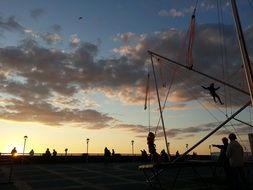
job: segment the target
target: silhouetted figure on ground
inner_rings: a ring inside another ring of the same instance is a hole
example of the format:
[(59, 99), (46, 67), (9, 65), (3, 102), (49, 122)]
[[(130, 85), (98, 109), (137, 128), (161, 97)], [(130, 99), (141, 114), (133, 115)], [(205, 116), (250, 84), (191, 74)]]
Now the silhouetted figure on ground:
[(142, 161), (147, 161), (148, 159), (148, 155), (145, 149), (141, 150), (141, 153)]
[(230, 133), (228, 137), (230, 141), (230, 142), (228, 145), (226, 152), (226, 156), (228, 157), (230, 166), (231, 181), (231, 185), (230, 186), (235, 190), (244, 189), (248, 189), (248, 185), (244, 171), (244, 153), (243, 148), (236, 140), (237, 138), (235, 134), (234, 133)]
[(157, 162), (160, 160), (160, 156), (156, 151), (156, 145), (154, 143), (155, 137), (154, 133), (150, 132), (149, 133), (147, 139), (148, 149), (149, 147), (149, 152), (151, 155), (151, 157), (152, 161)]
[(168, 158), (168, 154), (166, 153), (164, 149), (163, 149), (160, 154), (161, 161), (163, 162), (167, 162), (170, 160)]
[(229, 180), (230, 176), (230, 171), (229, 171), (230, 169), (229, 160), (227, 156), (226, 157), (226, 153), (228, 145), (228, 138), (224, 137), (222, 139), (222, 143), (224, 144), (220, 145), (212, 144), (213, 147), (216, 147), (220, 149), (220, 153), (218, 159), (218, 163), (224, 168), (225, 174), (228, 180)]
[(216, 92), (220, 87), (215, 88), (214, 85), (214, 83), (211, 83), (209, 87), (205, 87), (203, 86), (201, 87), (207, 90), (209, 90), (210, 95), (213, 97), (214, 102), (217, 102), (216, 99), (217, 98), (222, 106), (223, 104), (220, 98)]
[(178, 158), (180, 155), (178, 150), (177, 149), (175, 156), (175, 158)]
[(65, 151), (65, 158), (67, 156), (68, 148), (67, 148), (63, 151)]
[(16, 147), (14, 147), (11, 152), (12, 157), (16, 156), (17, 152)]
[(30, 157), (33, 157), (34, 155), (34, 150), (32, 149), (29, 153)]
[(115, 161), (115, 153), (114, 149), (112, 149), (111, 158), (112, 156), (112, 161)]
[(109, 162), (111, 154), (110, 150), (106, 147), (105, 146), (104, 153), (104, 162), (105, 164)]
[(57, 156), (57, 152), (54, 148), (53, 150), (53, 156), (56, 157)]
[(47, 148), (45, 154), (46, 157), (51, 157), (51, 153), (49, 149), (50, 148)]

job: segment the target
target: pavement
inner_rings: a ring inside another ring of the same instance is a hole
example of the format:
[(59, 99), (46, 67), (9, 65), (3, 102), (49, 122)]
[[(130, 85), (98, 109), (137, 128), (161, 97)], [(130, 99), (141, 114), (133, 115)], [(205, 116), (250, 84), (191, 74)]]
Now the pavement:
[[(139, 163), (132, 163), (111, 163), (107, 164), (101, 163), (79, 163), (73, 164), (69, 163), (65, 164), (21, 164), (13, 166), (13, 174), (9, 184), (10, 166), (6, 165), (0, 166), (0, 190), (151, 190), (151, 186), (147, 183), (143, 172), (138, 169)], [(218, 190), (227, 189), (226, 181), (220, 168), (214, 172), (217, 174), (215, 178), (211, 177), (211, 171), (206, 168), (198, 171), (192, 169), (192, 168), (181, 170), (176, 169), (164, 172), (160, 179), (161, 184), (163, 189), (178, 189), (182, 190), (191, 189), (197, 190), (204, 189), (213, 189)], [(251, 181), (253, 181), (253, 173), (250, 174)], [(177, 180), (173, 181), (177, 175), (178, 176)]]

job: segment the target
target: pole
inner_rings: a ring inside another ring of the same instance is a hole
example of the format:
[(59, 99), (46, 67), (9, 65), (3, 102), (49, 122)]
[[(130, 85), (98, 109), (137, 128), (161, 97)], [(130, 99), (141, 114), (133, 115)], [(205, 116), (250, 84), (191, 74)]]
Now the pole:
[(154, 55), (166, 60), (181, 67), (191, 71), (199, 74), (213, 80), (225, 85), (245, 94), (249, 95), (249, 93), (228, 83), (226, 83), (226, 82), (211, 76), (199, 71), (194, 69), (195, 68), (190, 68), (180, 63), (165, 57), (158, 54), (149, 50), (147, 51), (152, 55), (150, 56)]
[(134, 140), (131, 141), (132, 147), (132, 154), (134, 157)]
[(231, 120), (242, 111), (248, 106), (251, 104), (251, 101), (250, 101), (247, 103), (233, 114), (222, 123), (218, 126), (212, 131), (204, 137), (198, 142), (184, 153), (179, 157), (173, 161), (173, 163), (179, 160), (185, 156), (199, 145), (207, 139), (222, 127)]
[(160, 100), (160, 97), (159, 96), (157, 82), (156, 75), (154, 67), (153, 59), (152, 54), (150, 54), (151, 56), (151, 60), (153, 72), (155, 83), (156, 91), (158, 102), (159, 107), (160, 115), (161, 120), (164, 134), (165, 140), (166, 149), (168, 154), (168, 158), (170, 162), (170, 159), (168, 147), (168, 145), (167, 147), (168, 143), (165, 129), (164, 121), (162, 111)]
[(86, 162), (88, 162), (88, 148), (89, 140), (91, 139), (87, 138), (86, 140), (87, 146), (87, 153)]
[(253, 77), (252, 70), (250, 62), (249, 57), (247, 50), (241, 25), (239, 17), (238, 9), (237, 8), (236, 2), (235, 0), (231, 0), (231, 4), (232, 8), (237, 31), (237, 36), (241, 53), (244, 69), (245, 74), (247, 82), (252, 104), (251, 105), (253, 104)]
[(26, 139), (29, 137), (25, 136), (24, 137), (24, 141), (23, 152), (23, 157), (24, 155), (26, 143)]

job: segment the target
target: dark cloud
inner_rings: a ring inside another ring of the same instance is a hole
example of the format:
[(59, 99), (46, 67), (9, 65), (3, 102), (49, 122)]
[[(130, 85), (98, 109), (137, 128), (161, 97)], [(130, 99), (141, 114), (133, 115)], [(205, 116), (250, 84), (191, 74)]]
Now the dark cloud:
[[(185, 57), (185, 52), (181, 45), (185, 42), (185, 32), (174, 29), (162, 32), (157, 32), (152, 35), (143, 34), (139, 36), (135, 36), (136, 42), (134, 46), (127, 45), (113, 50), (119, 54), (113, 58), (108, 58), (98, 59), (99, 47), (93, 43), (82, 42), (71, 52), (67, 52), (57, 49), (51, 49), (40, 46), (36, 41), (28, 39), (22, 41), (20, 45), (15, 47), (4, 47), (0, 48), (1, 78), (0, 87), (0, 91), (16, 98), (7, 99), (11, 104), (0, 110), (3, 113), (1, 118), (21, 121), (29, 121), (33, 118), (38, 118), (38, 122), (56, 125), (72, 121), (78, 123), (89, 123), (92, 125), (82, 125), (91, 128), (98, 128), (107, 127), (115, 119), (107, 115), (94, 110), (90, 111), (77, 109), (72, 105), (67, 108), (63, 108), (57, 104), (54, 93), (70, 99), (63, 103), (70, 102), (79, 102), (73, 97), (80, 91), (88, 92), (94, 90), (102, 92), (109, 98), (115, 98), (124, 103), (130, 104), (143, 105), (145, 93), (145, 77), (147, 73), (147, 64), (151, 61), (147, 51), (149, 49), (175, 60), (184, 63)], [(160, 69), (158, 67), (158, 61), (154, 59), (157, 71), (162, 70), (163, 74), (158, 74), (159, 90), (162, 90), (161, 80), (167, 79), (167, 87), (171, 86), (169, 99), (173, 104), (170, 108), (180, 107), (182, 109), (186, 109), (187, 101), (196, 100), (206, 102), (211, 99), (208, 93), (200, 85), (207, 85), (213, 81), (200, 77), (188, 70), (182, 70), (178, 69), (174, 78), (172, 77), (176, 67), (164, 60), (159, 60)], [(198, 26), (196, 40), (194, 46), (194, 68), (216, 77), (221, 78), (223, 73), (220, 59), (220, 47), (221, 43), (218, 37), (219, 29), (215, 24)], [(231, 26), (224, 26), (227, 50), (228, 56), (226, 58), (230, 66), (226, 69), (228, 81), (242, 89), (240, 77), (242, 77), (242, 73), (237, 71), (241, 69), (241, 60), (233, 27)], [(209, 131), (213, 126), (206, 125), (181, 129), (171, 129), (166, 133), (171, 137), (175, 137), (181, 134), (193, 134), (193, 133)], [(10, 30), (14, 29), (18, 30), (25, 29), (12, 18), (6, 22), (0, 21), (0, 27)], [(233, 106), (241, 104), (247, 96), (244, 96), (231, 89), (232, 98), (231, 96)], [(140, 133), (146, 133), (147, 126), (135, 125), (118, 125), (117, 127), (125, 128)], [(53, 33), (45, 33), (44, 38), (49, 45), (53, 42), (61, 41), (61, 37)], [(250, 32), (246, 32), (247, 43), (251, 44), (253, 39)], [(155, 92), (151, 91), (151, 103), (156, 101)], [(219, 93), (222, 99), (227, 98), (223, 91), (219, 89)], [(250, 45), (249, 50), (250, 56), (252, 53), (252, 48)], [(91, 117), (84, 117), (89, 113)], [(92, 119), (96, 120), (96, 123), (92, 123)], [(167, 93), (160, 92), (163, 96)]]
[(30, 16), (35, 19), (36, 19), (43, 15), (45, 12), (43, 9), (35, 9), (30, 11)]
[(25, 27), (24, 27), (16, 21), (15, 17), (13, 16), (10, 17), (6, 19), (5, 19), (1, 17), (0, 18), (0, 29), (13, 32), (19, 32), (24, 33)]

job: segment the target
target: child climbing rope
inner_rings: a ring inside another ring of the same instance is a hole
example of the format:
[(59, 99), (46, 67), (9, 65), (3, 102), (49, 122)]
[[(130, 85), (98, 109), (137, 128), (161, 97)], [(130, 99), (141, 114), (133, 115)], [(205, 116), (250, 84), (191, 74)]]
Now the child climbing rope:
[(154, 143), (155, 137), (154, 133), (150, 132), (149, 133), (147, 138), (147, 142), (150, 155), (151, 154), (153, 161), (159, 161), (159, 159), (160, 155), (156, 152), (156, 145)]

